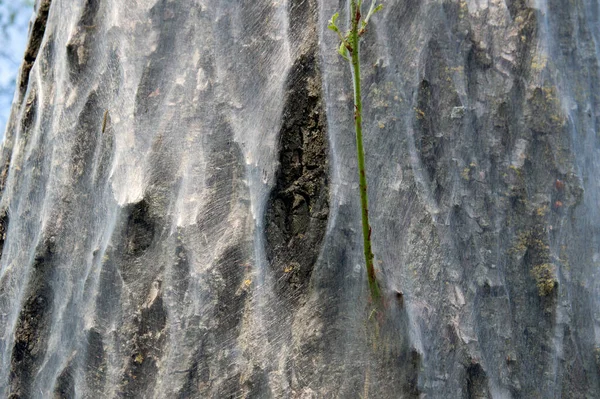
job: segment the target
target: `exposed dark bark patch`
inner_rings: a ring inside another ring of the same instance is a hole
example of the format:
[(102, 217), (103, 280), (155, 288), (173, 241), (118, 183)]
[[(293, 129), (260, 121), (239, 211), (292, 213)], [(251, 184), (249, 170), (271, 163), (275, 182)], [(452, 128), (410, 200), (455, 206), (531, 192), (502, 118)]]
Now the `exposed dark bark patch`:
[(153, 23), (145, 28), (149, 30), (153, 29), (159, 32), (155, 51), (144, 71), (137, 89), (134, 114), (138, 120), (144, 120), (147, 126), (153, 127), (161, 114), (160, 109), (165, 100), (165, 86), (174, 72), (173, 64), (168, 61), (178, 49), (178, 26), (186, 25), (184, 19), (189, 15), (181, 12), (174, 13), (170, 10), (171, 6), (168, 1), (163, 0), (156, 3), (149, 12)]
[(97, 15), (99, 10), (100, 0), (84, 0), (83, 11), (79, 23), (84, 26), (91, 26), (95, 24)]
[(124, 214), (128, 216), (125, 228), (124, 243), (124, 253), (129, 256), (138, 257), (142, 255), (151, 245), (154, 239), (156, 227), (156, 222), (150, 213), (150, 204), (144, 199), (136, 203), (128, 205), (124, 210)]
[(243, 389), (245, 392), (244, 397), (251, 399), (271, 399), (273, 396), (269, 384), (268, 375), (264, 370), (257, 366), (255, 366), (250, 377), (246, 381), (245, 379)]
[(87, 180), (91, 179), (90, 173), (92, 169), (94, 156), (98, 143), (98, 135), (103, 133), (100, 132), (103, 117), (103, 113), (99, 107), (98, 103), (99, 99), (95, 90), (89, 96), (79, 116), (78, 124), (76, 128), (79, 134), (76, 134), (74, 143), (71, 153), (71, 174), (74, 181)]
[(3, 209), (0, 213), (0, 259), (1, 259), (8, 229), (9, 221), (9, 215), (7, 210)]
[(54, 390), (54, 399), (68, 399), (75, 398), (75, 383), (74, 379), (73, 358), (69, 362), (61, 372), (56, 382)]
[(30, 31), (29, 36), (29, 41), (26, 48), (20, 77), (19, 88), (22, 92), (26, 89), (29, 79), (30, 72), (37, 57), (45, 32), (49, 13), (52, 0), (41, 0), (40, 2), (39, 9)]
[(148, 298), (142, 307), (140, 314), (135, 319), (137, 330), (126, 347), (131, 348), (130, 356), (121, 386), (121, 397), (135, 397), (149, 395), (153, 392), (158, 372), (158, 362), (162, 356), (164, 344), (167, 338), (165, 329), (167, 316), (162, 297), (162, 289), (160, 281), (154, 281), (148, 293)]
[(240, 326), (242, 312), (247, 294), (247, 290), (240, 288), (244, 282), (244, 267), (241, 266), (247, 261), (243, 245), (236, 245), (227, 249), (219, 258), (215, 267), (215, 272), (218, 273), (218, 286), (214, 288), (217, 295), (215, 313), (215, 320), (218, 320), (217, 335), (217, 340), (224, 343), (234, 339)]
[(178, 396), (179, 399), (185, 399), (191, 397), (201, 397), (204, 392), (204, 388), (206, 388), (210, 379), (210, 372), (208, 364), (208, 359), (206, 351), (206, 343), (204, 339), (201, 339), (197, 349), (194, 355), (194, 359), (196, 359), (188, 370), (186, 370), (187, 375), (185, 384), (183, 386), (180, 390)]
[[(485, 70), (489, 68), (493, 65), (492, 58), (489, 53), (489, 49), (482, 48), (481, 43), (473, 41), (471, 44), (470, 49), (467, 55), (467, 61), (468, 71), (471, 72), (479, 70)], [(475, 89), (475, 87), (470, 87), (470, 89)]]
[(4, 190), (8, 176), (10, 167), (10, 158), (7, 158), (7, 159), (1, 167), (2, 167), (0, 174), (0, 192), (4, 193)]
[(186, 249), (182, 245), (178, 245), (175, 250), (175, 263), (172, 269), (171, 282), (173, 296), (174, 295), (176, 303), (180, 303), (183, 301), (189, 285), (190, 273), (190, 265)]
[(519, 13), (519, 11), (527, 7), (528, 0), (507, 0), (506, 4), (509, 11), (513, 20)]
[(84, 362), (85, 372), (85, 378), (87, 386), (90, 392), (90, 397), (101, 397), (103, 394), (103, 390), (106, 379), (107, 363), (103, 340), (101, 333), (97, 329), (93, 328), (87, 332), (87, 342), (86, 353)]
[(286, 99), (283, 115), (283, 123), (280, 133), (280, 165), (276, 177), (276, 183), (267, 205), (266, 218), (267, 254), (277, 284), (276, 289), (280, 295), (290, 298), (306, 291), (314, 265), (319, 254), (326, 227), (329, 210), (328, 165), (328, 150), (325, 114), (322, 103), (320, 74), (313, 47), (308, 53), (300, 56), (293, 66), (288, 79)]
[(442, 149), (441, 140), (435, 137), (431, 119), (431, 113), (433, 109), (430, 103), (433, 101), (431, 84), (426, 80), (422, 80), (419, 87), (418, 108), (416, 109), (417, 125), (421, 134), (416, 144), (420, 154), (421, 160), (430, 180), (432, 180), (435, 174), (438, 155)]
[(468, 366), (466, 371), (467, 377), (467, 399), (486, 399), (491, 398), (488, 388), (487, 376), (480, 363), (473, 363)]
[[(37, 87), (32, 87), (28, 93), (27, 99), (25, 103), (25, 111), (22, 118), (21, 125), (21, 129), (23, 133), (27, 137), (29, 137), (30, 130), (32, 127), (36, 118), (38, 109), (38, 98)], [(24, 147), (27, 145), (25, 143)]]
[(91, 51), (95, 48), (99, 38), (102, 36), (95, 33), (98, 28), (98, 15), (100, 0), (84, 0), (82, 13), (78, 21), (67, 45), (67, 59), (69, 63), (71, 78), (76, 79), (85, 71), (88, 66), (88, 62), (90, 59)]
[(41, 249), (35, 259), (33, 267), (33, 275), (28, 285), (26, 299), (19, 315), (16, 327), (11, 363), (11, 371), (10, 392), (26, 398), (31, 396), (31, 383), (35, 380), (34, 376), (43, 360), (47, 346), (46, 342), (48, 337), (50, 317), (53, 308), (54, 292), (50, 284), (54, 268), (54, 243), (48, 239), (43, 244)]

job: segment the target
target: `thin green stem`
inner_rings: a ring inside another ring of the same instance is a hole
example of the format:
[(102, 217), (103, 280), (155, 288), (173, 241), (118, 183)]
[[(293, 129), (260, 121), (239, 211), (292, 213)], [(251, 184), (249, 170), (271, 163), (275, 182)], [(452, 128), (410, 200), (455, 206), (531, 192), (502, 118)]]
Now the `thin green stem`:
[(359, 45), (359, 34), (360, 10), (357, 6), (356, 0), (352, 0), (350, 16), (351, 20), (351, 30), (349, 34), (349, 41), (352, 47), (350, 63), (352, 67), (354, 88), (355, 122), (359, 176), (359, 186), (361, 199), (362, 223), (365, 263), (367, 272), (369, 286), (372, 298), (374, 302), (379, 302), (381, 294), (374, 267), (371, 240), (371, 228), (369, 223), (367, 182), (362, 132), (362, 109), (361, 86), (360, 68)]

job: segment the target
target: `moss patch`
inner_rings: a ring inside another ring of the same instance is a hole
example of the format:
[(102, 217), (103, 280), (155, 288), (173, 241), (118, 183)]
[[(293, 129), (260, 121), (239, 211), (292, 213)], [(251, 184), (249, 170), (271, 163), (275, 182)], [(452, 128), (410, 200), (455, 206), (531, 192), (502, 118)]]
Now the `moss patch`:
[(540, 296), (544, 297), (550, 295), (554, 291), (558, 284), (556, 276), (556, 267), (551, 263), (545, 263), (535, 266), (531, 271), (531, 275), (535, 278), (538, 291)]

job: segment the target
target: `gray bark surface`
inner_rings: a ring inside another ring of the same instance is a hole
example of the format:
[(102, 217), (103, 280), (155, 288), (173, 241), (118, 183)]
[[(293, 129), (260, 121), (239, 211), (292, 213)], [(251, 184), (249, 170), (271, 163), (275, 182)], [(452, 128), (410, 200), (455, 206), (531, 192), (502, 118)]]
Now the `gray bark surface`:
[(600, 8), (596, 0), (389, 0), (372, 21), (362, 46), (365, 142), (374, 255), (385, 298), (385, 314), (373, 317), (363, 261), (350, 68), (336, 53), (336, 36), (326, 30), (327, 19), (345, 3), (331, 0), (129, 0), (38, 0), (13, 107), (0, 156), (0, 397), (17, 398), (594, 398), (600, 397), (600, 107), (599, 100)]

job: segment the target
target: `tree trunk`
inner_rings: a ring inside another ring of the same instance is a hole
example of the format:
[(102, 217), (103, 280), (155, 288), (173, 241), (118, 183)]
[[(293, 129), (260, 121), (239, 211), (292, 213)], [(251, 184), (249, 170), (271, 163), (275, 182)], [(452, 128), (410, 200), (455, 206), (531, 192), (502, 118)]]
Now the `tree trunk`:
[(373, 250), (385, 310), (374, 315), (364, 265), (350, 69), (336, 51), (338, 43), (325, 24), (341, 3), (333, 0), (128, 0), (38, 0), (0, 160), (0, 397), (19, 398), (477, 398), (600, 398), (600, 52), (599, 9), (596, 0), (389, 0), (369, 24), (361, 49), (364, 136)]

